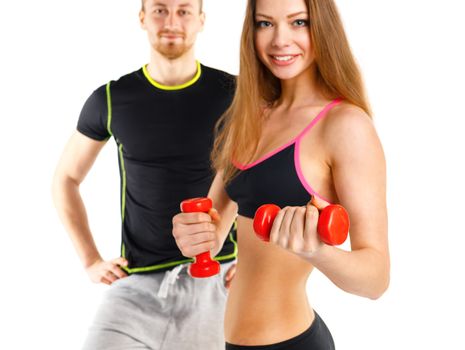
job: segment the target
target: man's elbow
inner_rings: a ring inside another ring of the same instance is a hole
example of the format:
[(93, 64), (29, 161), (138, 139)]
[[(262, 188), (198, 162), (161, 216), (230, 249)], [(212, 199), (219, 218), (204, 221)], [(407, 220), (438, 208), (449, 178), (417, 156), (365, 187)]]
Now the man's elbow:
[(71, 177), (59, 172), (56, 172), (52, 180), (51, 188), (51, 192), (52, 198), (56, 205), (62, 197), (64, 193), (68, 192), (69, 189), (74, 188), (79, 188), (80, 183)]

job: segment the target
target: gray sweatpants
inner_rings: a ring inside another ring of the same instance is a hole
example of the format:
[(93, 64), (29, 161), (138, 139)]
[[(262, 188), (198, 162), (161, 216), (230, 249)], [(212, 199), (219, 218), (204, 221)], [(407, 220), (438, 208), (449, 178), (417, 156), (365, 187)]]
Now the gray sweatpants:
[(221, 273), (214, 277), (197, 279), (190, 277), (187, 273), (187, 264), (166, 272), (142, 275), (132, 275), (114, 282), (104, 296), (103, 301), (99, 308), (84, 345), (83, 350), (133, 350), (137, 349), (166, 350), (224, 350), (225, 346), (223, 324), (225, 304), (227, 293), (224, 283), (224, 277), (232, 262), (221, 264)]

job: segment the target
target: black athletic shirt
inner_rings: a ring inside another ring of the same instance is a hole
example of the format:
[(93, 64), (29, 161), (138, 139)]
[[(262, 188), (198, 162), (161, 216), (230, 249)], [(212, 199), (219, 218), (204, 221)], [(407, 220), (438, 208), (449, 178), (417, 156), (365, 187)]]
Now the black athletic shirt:
[[(80, 115), (77, 127), (79, 132), (95, 140), (105, 140), (112, 136), (117, 143), (121, 182), (122, 241), (121, 254), (130, 262), (127, 271), (131, 273), (162, 271), (193, 260), (183, 256), (176, 244), (172, 232), (172, 217), (180, 211), (179, 206), (181, 201), (188, 198), (206, 196), (213, 179), (213, 174), (210, 164), (210, 155), (214, 138), (213, 132), (215, 123), (231, 103), (235, 86), (234, 77), (224, 72), (197, 63), (197, 74), (191, 81), (179, 86), (164, 86), (152, 80), (145, 67), (106, 84), (94, 91), (85, 104)], [(234, 228), (232, 228), (222, 250), (215, 259), (223, 263), (234, 259), (237, 253)]]

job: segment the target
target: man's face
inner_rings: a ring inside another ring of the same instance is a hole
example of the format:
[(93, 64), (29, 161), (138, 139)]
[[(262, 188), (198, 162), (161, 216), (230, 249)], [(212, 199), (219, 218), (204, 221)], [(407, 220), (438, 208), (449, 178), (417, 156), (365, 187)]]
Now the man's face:
[(145, 0), (144, 10), (140, 12), (140, 19), (142, 28), (147, 31), (150, 44), (155, 50), (164, 56), (169, 59), (175, 59), (182, 56), (192, 48), (195, 42), (198, 33), (203, 29), (204, 19), (204, 13), (200, 13), (200, 7), (199, 0)]

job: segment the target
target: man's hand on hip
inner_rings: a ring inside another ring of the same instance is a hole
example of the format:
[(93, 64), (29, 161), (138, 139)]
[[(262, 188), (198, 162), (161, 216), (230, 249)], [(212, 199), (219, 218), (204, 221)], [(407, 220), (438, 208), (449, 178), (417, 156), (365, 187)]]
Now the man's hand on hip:
[(128, 264), (127, 260), (121, 257), (114, 259), (109, 261), (105, 261), (101, 259), (98, 260), (86, 268), (87, 273), (92, 282), (97, 283), (102, 283), (110, 285), (118, 279), (127, 277), (127, 274), (120, 268)]

